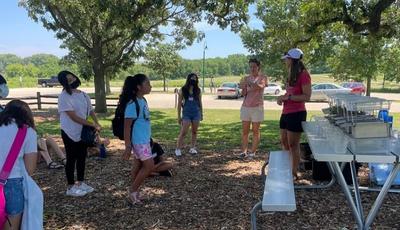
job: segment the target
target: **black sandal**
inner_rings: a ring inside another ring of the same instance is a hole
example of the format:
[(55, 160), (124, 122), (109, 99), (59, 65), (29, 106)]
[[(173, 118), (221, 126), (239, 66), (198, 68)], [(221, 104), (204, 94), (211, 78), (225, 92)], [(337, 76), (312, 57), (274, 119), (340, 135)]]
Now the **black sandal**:
[(64, 166), (57, 163), (53, 161), (49, 163), (48, 166), (49, 169), (57, 169), (65, 167)]

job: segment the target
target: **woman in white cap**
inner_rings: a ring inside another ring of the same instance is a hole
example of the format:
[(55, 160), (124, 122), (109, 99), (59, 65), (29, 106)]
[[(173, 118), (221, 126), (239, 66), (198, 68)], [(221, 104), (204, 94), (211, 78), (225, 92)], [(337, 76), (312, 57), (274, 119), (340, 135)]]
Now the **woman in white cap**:
[(297, 48), (292, 48), (281, 58), (285, 60), (285, 62), (288, 69), (288, 76), (286, 80), (286, 94), (278, 97), (277, 100), (278, 105), (283, 105), (282, 114), (280, 120), (280, 134), (282, 147), (290, 152), (292, 156), (292, 173), (295, 179), (297, 179), (297, 171), (300, 160), (300, 142), (301, 134), (303, 131), (301, 122), (306, 120), (307, 114), (304, 102), (309, 101), (311, 94), (311, 79), (309, 74), (301, 60), (303, 56), (303, 52)]

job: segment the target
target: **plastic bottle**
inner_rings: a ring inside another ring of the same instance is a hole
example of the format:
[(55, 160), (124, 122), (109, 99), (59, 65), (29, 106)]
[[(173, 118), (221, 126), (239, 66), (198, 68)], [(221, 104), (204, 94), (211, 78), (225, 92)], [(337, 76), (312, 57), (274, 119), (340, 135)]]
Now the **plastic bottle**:
[(99, 153), (100, 151), (99, 157), (102, 158), (106, 158), (107, 152), (106, 153), (106, 149), (104, 145), (105, 144), (101, 144), (99, 147)]

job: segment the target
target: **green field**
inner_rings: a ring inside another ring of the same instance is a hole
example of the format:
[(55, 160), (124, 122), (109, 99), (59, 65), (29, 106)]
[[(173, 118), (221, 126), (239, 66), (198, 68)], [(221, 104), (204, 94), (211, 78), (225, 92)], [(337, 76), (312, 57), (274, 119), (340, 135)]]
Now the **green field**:
[[(386, 81), (384, 90), (382, 87), (383, 76), (378, 76), (377, 79), (372, 81), (372, 92), (383, 92), (400, 93), (400, 87), (398, 83), (394, 82), (390, 82)], [(21, 83), (19, 79), (13, 78), (8, 80), (9, 88), (30, 87), (36, 87), (37, 79), (32, 78), (22, 79)], [(331, 82), (339, 84), (343, 81), (336, 81), (328, 74), (312, 74), (312, 83), (329, 83)], [(220, 86), (224, 82), (239, 82), (242, 76), (223, 76), (219, 77), (215, 77), (214, 82), (216, 86)], [(167, 83), (168, 91), (173, 91), (174, 88), (180, 87), (184, 85), (186, 79), (177, 79), (175, 80), (168, 80)], [(158, 88), (163, 88), (163, 80), (152, 80), (151, 83), (153, 87)], [(111, 87), (122, 87), (124, 81), (120, 80), (112, 80), (111, 83)], [(91, 81), (84, 81), (81, 86), (88, 87), (93, 87), (94, 83)], [(207, 89), (210, 84), (210, 78), (204, 78), (204, 84)], [(200, 84), (202, 84), (203, 80), (200, 76)]]
[[(241, 124), (239, 116), (239, 110), (226, 110), (208, 109), (204, 111), (204, 119), (200, 125), (198, 142), (202, 149), (209, 150), (223, 150), (235, 148), (239, 148), (240, 144)], [(171, 147), (175, 146), (177, 135), (178, 137), (180, 127), (177, 123), (176, 112), (174, 109), (158, 109), (151, 111), (152, 135), (155, 139)], [(262, 138), (261, 145), (262, 149), (279, 149), (279, 123), (280, 111), (269, 110), (265, 112), (265, 120), (262, 124), (261, 129), (261, 134)], [(36, 124), (39, 135), (40, 134), (60, 135), (59, 124), (57, 120), (47, 120), (41, 123)], [(102, 136), (112, 137), (111, 124), (111, 120), (113, 117), (113, 111), (105, 115), (99, 115), (101, 125), (103, 125)], [(394, 117), (394, 127), (399, 130), (400, 124), (396, 122), (400, 117), (400, 113), (391, 113)], [(320, 115), (323, 113), (316, 111), (310, 111), (308, 114), (308, 120), (314, 115)]]

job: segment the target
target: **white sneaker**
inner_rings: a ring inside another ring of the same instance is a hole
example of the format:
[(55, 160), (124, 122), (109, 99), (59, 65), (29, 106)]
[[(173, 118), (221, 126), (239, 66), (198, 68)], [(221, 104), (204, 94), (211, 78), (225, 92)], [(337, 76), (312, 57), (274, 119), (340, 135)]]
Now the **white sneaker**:
[(79, 186), (75, 185), (71, 187), (72, 188), (67, 189), (66, 194), (68, 196), (72, 196), (76, 197), (83, 196), (87, 194), (87, 192), (79, 188)]
[(255, 153), (250, 152), (250, 153), (247, 154), (248, 158), (252, 159), (253, 158), (255, 157)]
[(194, 148), (190, 148), (189, 153), (193, 155), (197, 154), (198, 153), (196, 149)]
[(90, 186), (83, 182), (81, 182), (81, 184), (77, 187), (80, 189), (86, 192), (86, 193), (90, 193), (94, 191), (94, 188)]
[(175, 155), (179, 157), (179, 156), (183, 155), (182, 154), (180, 149), (176, 149), (175, 151)]

